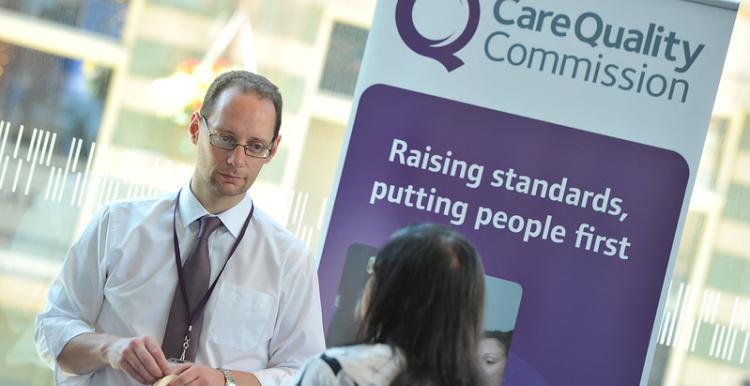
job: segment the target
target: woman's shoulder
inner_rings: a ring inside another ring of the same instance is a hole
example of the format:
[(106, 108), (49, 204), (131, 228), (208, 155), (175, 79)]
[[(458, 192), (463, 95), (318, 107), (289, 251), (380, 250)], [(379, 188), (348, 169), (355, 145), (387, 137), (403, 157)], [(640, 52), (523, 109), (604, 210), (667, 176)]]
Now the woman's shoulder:
[(327, 350), (318, 356), (310, 360), (302, 370), (295, 385), (303, 386), (324, 385), (357, 385), (361, 386), (370, 385), (388, 385), (401, 370), (404, 362), (403, 356), (398, 350), (383, 344), (364, 344), (358, 345), (339, 347)]
[(397, 349), (387, 344), (356, 344), (358, 345), (341, 346), (328, 349), (323, 354), (333, 357), (348, 358), (352, 359), (356, 358), (363, 359), (371, 359), (373, 360), (379, 358), (385, 359), (392, 358), (400, 355)]

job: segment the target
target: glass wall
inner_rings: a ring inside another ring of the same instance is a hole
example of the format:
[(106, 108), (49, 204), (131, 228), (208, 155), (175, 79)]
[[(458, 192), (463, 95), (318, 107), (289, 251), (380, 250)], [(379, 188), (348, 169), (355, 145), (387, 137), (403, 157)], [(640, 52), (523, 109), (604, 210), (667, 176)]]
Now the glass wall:
[[(0, 302), (0, 385), (51, 385), (51, 372), (39, 361), (33, 345), (33, 316), (43, 307), (45, 292), (73, 240), (97, 208), (107, 201), (172, 191), (186, 183), (192, 171), (194, 151), (187, 135), (187, 120), (213, 77), (226, 69), (243, 68), (262, 72), (281, 86), (286, 104), (281, 148), (273, 161), (265, 168), (252, 190), (255, 201), (317, 252), (325, 209), (328, 204), (375, 0), (0, 0), (0, 139)], [(679, 386), (697, 385), (746, 386), (750, 381), (750, 181), (750, 65), (750, 13), (744, 4), (736, 27), (686, 224), (663, 319), (656, 322), (658, 342), (650, 385)]]

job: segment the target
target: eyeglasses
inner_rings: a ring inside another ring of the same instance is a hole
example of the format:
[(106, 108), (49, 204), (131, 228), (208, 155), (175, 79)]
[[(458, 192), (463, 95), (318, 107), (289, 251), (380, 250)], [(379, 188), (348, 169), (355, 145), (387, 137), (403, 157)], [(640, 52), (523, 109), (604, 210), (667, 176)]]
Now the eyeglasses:
[(204, 122), (209, 133), (209, 141), (212, 145), (224, 150), (232, 151), (238, 146), (243, 148), (246, 156), (263, 159), (269, 158), (273, 147), (273, 143), (267, 145), (263, 141), (253, 140), (244, 145), (238, 144), (235, 138), (230, 135), (219, 133), (211, 132), (212, 130), (205, 116), (201, 114), (199, 114), (201, 118)]

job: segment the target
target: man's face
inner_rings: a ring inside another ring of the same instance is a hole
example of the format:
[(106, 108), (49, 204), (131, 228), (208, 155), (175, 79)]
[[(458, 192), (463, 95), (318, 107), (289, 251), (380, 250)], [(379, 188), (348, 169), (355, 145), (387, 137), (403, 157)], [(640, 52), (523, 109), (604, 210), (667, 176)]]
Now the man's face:
[[(272, 101), (260, 98), (252, 93), (243, 93), (231, 87), (221, 93), (213, 110), (202, 120), (197, 112), (193, 114), (190, 127), (191, 141), (198, 146), (194, 180), (195, 188), (207, 198), (218, 199), (243, 196), (253, 183), (261, 169), (275, 154), (280, 140), (278, 136), (272, 145), (275, 121), (275, 111)], [(272, 146), (270, 158), (262, 159), (247, 156), (240, 145), (233, 150), (224, 150), (209, 143), (209, 131), (225, 138), (232, 137), (237, 144), (243, 145), (255, 141), (259, 141)]]

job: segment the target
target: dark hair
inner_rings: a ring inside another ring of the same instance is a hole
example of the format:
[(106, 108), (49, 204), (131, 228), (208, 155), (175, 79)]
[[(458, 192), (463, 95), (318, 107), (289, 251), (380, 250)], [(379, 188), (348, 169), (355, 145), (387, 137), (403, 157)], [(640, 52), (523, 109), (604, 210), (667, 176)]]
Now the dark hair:
[(224, 90), (235, 88), (244, 93), (250, 93), (254, 94), (260, 98), (268, 100), (273, 103), (275, 111), (275, 123), (273, 140), (277, 137), (280, 130), (283, 104), (281, 95), (278, 87), (265, 77), (248, 71), (230, 71), (221, 74), (213, 81), (206, 93), (199, 113), (208, 118), (215, 107), (216, 101)]
[(510, 345), (513, 331), (488, 330), (484, 332), (483, 337), (486, 338), (490, 338), (495, 339), (501, 343), (506, 354), (507, 355)]
[(392, 238), (378, 253), (373, 268), (374, 274), (367, 305), (359, 331), (359, 341), (367, 343), (384, 343), (399, 348), (405, 356), (406, 366), (391, 385), (472, 386), (481, 384), (481, 376), (478, 367), (478, 344), (482, 331), (484, 300), (484, 273), (480, 257), (473, 246), (461, 235), (445, 226), (432, 224), (420, 224), (406, 227), (395, 233)]

